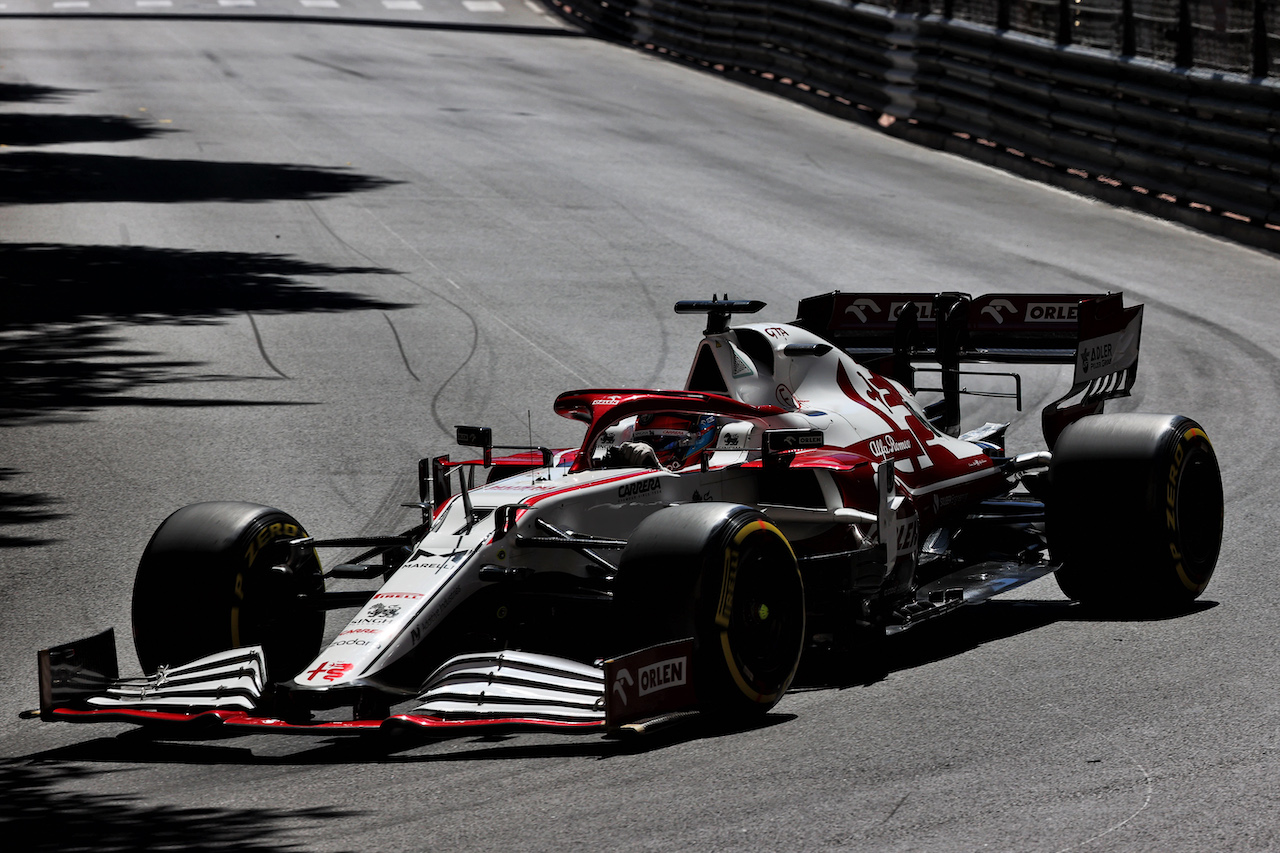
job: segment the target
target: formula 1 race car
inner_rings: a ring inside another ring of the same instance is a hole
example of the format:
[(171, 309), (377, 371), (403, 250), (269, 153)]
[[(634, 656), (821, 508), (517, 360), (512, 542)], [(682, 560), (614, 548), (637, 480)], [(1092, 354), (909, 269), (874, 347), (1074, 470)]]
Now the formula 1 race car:
[[(1130, 393), (1136, 374), (1143, 307), (1124, 307), (1121, 296), (834, 293), (803, 299), (793, 322), (729, 325), (733, 315), (758, 312), (763, 302), (720, 299), (676, 303), (677, 313), (705, 315), (707, 325), (683, 390), (589, 389), (560, 394), (554, 411), (586, 425), (579, 448), (498, 447), (488, 427), (458, 426), (457, 439), (470, 458), (441, 456), (419, 462), (421, 523), (395, 536), (315, 539), (290, 514), (250, 503), (201, 503), (180, 509), (162, 523), (141, 556), (134, 589), (132, 631), (145, 677), (120, 679), (112, 632), (40, 652), (41, 719), (168, 725), (202, 722), (226, 730), (335, 734), (401, 727), (435, 734), (530, 727), (622, 733), (697, 713), (737, 719), (770, 710), (790, 686), (803, 654), (868, 655), (862, 639), (892, 634), (1054, 572), (1066, 596), (1088, 606), (1133, 612), (1184, 608), (1206, 588), (1217, 561), (1223, 526), (1223, 489), (1214, 450), (1202, 427), (1182, 415), (1102, 414), (1104, 401)], [(1047, 449), (1010, 455), (1003, 423), (961, 432), (960, 399), (973, 393), (1022, 401), (1019, 374), (975, 369), (973, 364), (1071, 364), (1073, 387), (1041, 413)], [(324, 643), (326, 610), (356, 609), (345, 628)], [(326, 579), (378, 580), (375, 590), (325, 591)], [(339, 548), (356, 555), (323, 571), (316, 552)]]

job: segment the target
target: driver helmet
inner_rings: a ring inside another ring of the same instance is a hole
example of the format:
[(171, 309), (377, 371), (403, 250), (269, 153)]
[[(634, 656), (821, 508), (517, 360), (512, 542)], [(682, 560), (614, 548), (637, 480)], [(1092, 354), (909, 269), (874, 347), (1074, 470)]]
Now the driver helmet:
[(718, 421), (714, 415), (704, 415), (673, 413), (640, 415), (632, 435), (632, 440), (642, 442), (653, 448), (664, 467), (674, 469), (698, 462), (703, 452), (714, 444), (718, 430)]

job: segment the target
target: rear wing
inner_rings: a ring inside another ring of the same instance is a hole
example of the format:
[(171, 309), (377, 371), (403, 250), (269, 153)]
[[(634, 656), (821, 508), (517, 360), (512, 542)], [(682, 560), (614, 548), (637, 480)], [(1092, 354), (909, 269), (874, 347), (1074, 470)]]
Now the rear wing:
[(961, 293), (829, 293), (801, 300), (795, 324), (823, 336), (872, 369), (890, 376), (915, 392), (916, 363), (938, 363), (943, 397), (937, 408), (936, 427), (954, 436), (960, 429), (961, 364), (1075, 364), (1072, 390), (1042, 410), (1044, 434), (1050, 448), (1066, 425), (1086, 415), (1101, 412), (1106, 399), (1128, 396), (1135, 380), (1141, 331), (1142, 305), (1124, 308), (1122, 294), (993, 294), (975, 297)]

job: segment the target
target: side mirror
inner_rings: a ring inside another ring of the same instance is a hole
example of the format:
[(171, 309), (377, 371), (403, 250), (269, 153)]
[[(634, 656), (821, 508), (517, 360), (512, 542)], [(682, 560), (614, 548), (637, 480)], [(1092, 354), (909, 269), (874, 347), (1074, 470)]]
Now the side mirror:
[(487, 427), (456, 426), (456, 441), (460, 446), (479, 447), (484, 449), (484, 464), (486, 468), (492, 465), (492, 429)]

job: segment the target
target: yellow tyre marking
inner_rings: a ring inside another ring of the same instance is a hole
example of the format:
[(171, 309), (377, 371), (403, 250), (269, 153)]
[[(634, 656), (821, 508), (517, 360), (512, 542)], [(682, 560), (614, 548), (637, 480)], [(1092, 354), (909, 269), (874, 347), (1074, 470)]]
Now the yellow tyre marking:
[(745, 525), (735, 536), (730, 547), (725, 554), (725, 572), (722, 581), (720, 604), (716, 621), (723, 629), (720, 633), (722, 652), (732, 678), (744, 696), (756, 703), (774, 702), (779, 693), (761, 694), (748, 685), (737, 664), (732, 650), (727, 628), (732, 608), (733, 589), (735, 584), (738, 561), (738, 549), (749, 534), (762, 530), (770, 532), (785, 545), (794, 563), (796, 559), (794, 552), (785, 536), (774, 526), (766, 521), (759, 519)]
[[(1177, 447), (1178, 455), (1170, 470), (1169, 483), (1167, 487), (1167, 500), (1168, 508), (1166, 512), (1169, 528), (1176, 538), (1178, 533), (1175, 523), (1174, 507), (1176, 494), (1180, 491), (1182, 474), (1185, 471), (1183, 449), (1193, 439), (1200, 438), (1212, 447), (1207, 435), (1204, 431), (1198, 428), (1189, 428), (1181, 435)], [(1197, 595), (1207, 587), (1209, 581), (1199, 582), (1191, 579), (1185, 570), (1182, 556), (1175, 541), (1170, 542), (1169, 547), (1171, 556), (1175, 562), (1175, 572), (1185, 588)]]
[(1184, 433), (1182, 440), (1187, 440), (1198, 437), (1203, 439), (1212, 446), (1207, 434), (1201, 429), (1197, 428), (1191, 428)]
[(1182, 564), (1180, 561), (1176, 567), (1177, 573), (1184, 586), (1189, 590), (1197, 594), (1201, 593), (1208, 586), (1208, 581), (1201, 583), (1197, 583), (1189, 578), (1185, 572)]

